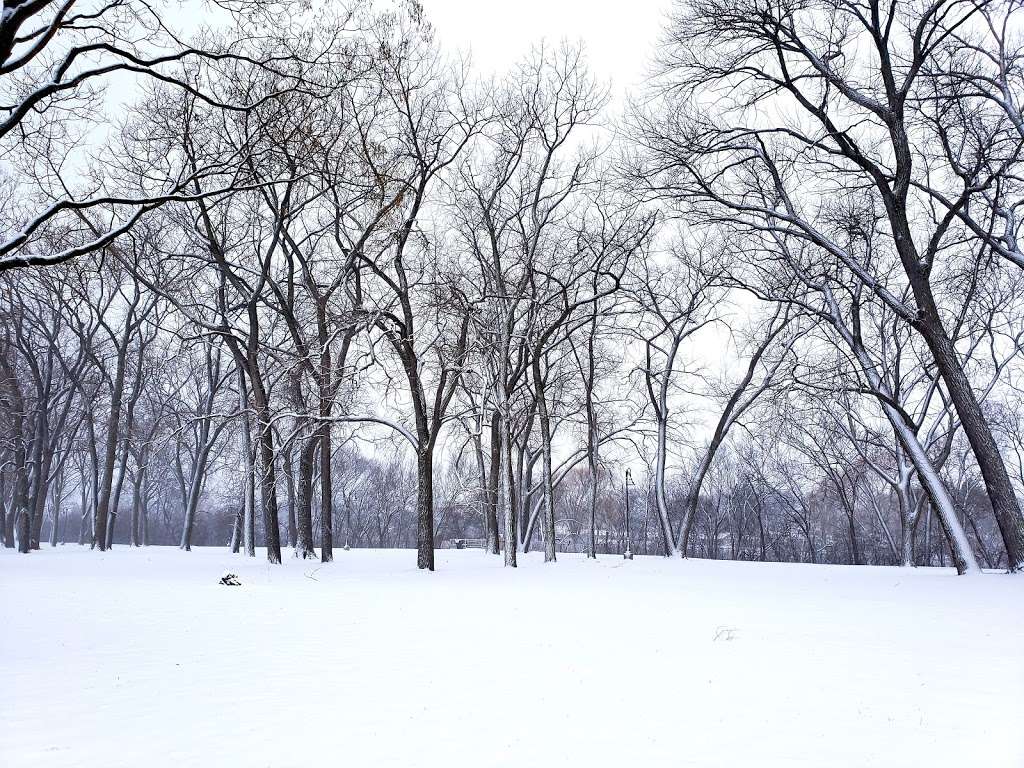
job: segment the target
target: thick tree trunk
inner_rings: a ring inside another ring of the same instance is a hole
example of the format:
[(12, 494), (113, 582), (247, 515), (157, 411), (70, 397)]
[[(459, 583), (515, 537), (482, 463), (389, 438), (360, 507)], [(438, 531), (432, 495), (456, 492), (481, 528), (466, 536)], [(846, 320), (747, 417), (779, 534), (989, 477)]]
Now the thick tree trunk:
[(655, 474), (654, 483), (656, 507), (658, 514), (664, 547), (664, 555), (669, 556), (681, 554), (679, 549), (677, 549), (670, 521), (666, 495), (666, 482), (665, 478), (667, 458), (667, 414), (662, 413), (658, 418), (656, 443)]
[[(37, 432), (36, 437), (38, 447), (35, 451), (37, 464), (37, 468), (31, 500), (31, 518), (30, 545), (32, 549), (38, 550), (40, 546), (43, 519), (45, 515), (49, 476), (52, 468), (53, 454), (49, 444), (49, 429), (45, 426), (41, 426)], [(39, 416), (41, 423), (46, 425), (46, 416)]]
[(912, 567), (915, 565), (914, 558), (914, 537), (913, 535), (914, 529), (904, 521), (902, 525), (901, 533), (900, 556), (900, 565), (903, 567)]
[(31, 550), (31, 538), (30, 529), (31, 525), (30, 514), (27, 508), (23, 506), (17, 510), (16, 532), (18, 543), (18, 549), (19, 553), (28, 554)]
[(298, 469), (298, 497), (294, 515), (295, 531), (294, 556), (302, 559), (315, 558), (316, 554), (313, 543), (312, 515), (314, 460), (319, 441), (319, 435), (315, 435), (307, 440), (301, 447), (299, 454)]
[(265, 397), (258, 385), (254, 385), (256, 399), (256, 426), (258, 434), (258, 445), (255, 453), (254, 476), (260, 490), (260, 500), (262, 511), (264, 537), (268, 562), (278, 565), (281, 561), (281, 548), (278, 511), (277, 485), (273, 429)]
[(429, 443), (429, 436), (420, 435), (420, 447), (417, 452), (417, 564), (418, 568), (433, 571), (435, 566), (434, 550), (433, 511), (433, 450)]

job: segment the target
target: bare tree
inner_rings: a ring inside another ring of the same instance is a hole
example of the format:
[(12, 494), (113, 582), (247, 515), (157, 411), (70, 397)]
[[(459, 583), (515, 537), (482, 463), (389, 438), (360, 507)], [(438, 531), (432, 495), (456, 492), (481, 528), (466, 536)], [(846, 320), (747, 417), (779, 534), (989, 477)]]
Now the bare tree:
[[(979, 5), (938, 0), (913, 11), (903, 5), (854, 2), (767, 6), (709, 0), (695, 3), (674, 19), (665, 53), (665, 90), (670, 107), (660, 119), (640, 119), (640, 136), (652, 154), (644, 174), (654, 179), (652, 190), (669, 198), (692, 201), (704, 217), (719, 221), (734, 220), (779, 237), (798, 240), (818, 249), (913, 328), (927, 345), (979, 465), (1014, 571), (1024, 563), (1024, 522), (1002, 456), (955, 345), (942, 306), (943, 277), (955, 269), (962, 229), (956, 213), (974, 199), (973, 187), (959, 191), (948, 211), (934, 215), (922, 186), (932, 187), (937, 177), (914, 140), (916, 108), (928, 90), (923, 71), (949, 36), (979, 15)], [(807, 207), (808, 195), (848, 195), (837, 184), (866, 198), (909, 291), (905, 297), (888, 285), (883, 273), (853, 256), (827, 222)], [(717, 100), (711, 111), (684, 103), (690, 93), (709, 93), (719, 88), (730, 89), (730, 98)], [(747, 125), (742, 110), (763, 104), (760, 114), (779, 115), (758, 125)], [(848, 52), (861, 41), (874, 52), (870, 63), (854, 63)], [(804, 124), (786, 121), (784, 104), (801, 114)], [(819, 34), (816, 30), (819, 11), (832, 21)], [(860, 77), (864, 66), (872, 76)]]

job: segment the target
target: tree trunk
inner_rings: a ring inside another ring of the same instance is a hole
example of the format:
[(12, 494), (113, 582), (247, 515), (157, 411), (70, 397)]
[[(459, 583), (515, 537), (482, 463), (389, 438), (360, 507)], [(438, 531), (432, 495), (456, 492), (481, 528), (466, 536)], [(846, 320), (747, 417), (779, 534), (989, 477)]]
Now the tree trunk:
[(901, 530), (900, 553), (900, 565), (904, 567), (914, 567), (914, 537), (921, 510), (921, 499), (915, 499), (910, 487), (911, 477), (911, 471), (901, 460), (897, 489), (897, 494), (900, 513)]
[(106, 442), (102, 474), (98, 488), (95, 518), (94, 543), (102, 550), (106, 548), (108, 539), (107, 532), (108, 519), (113, 490), (113, 484), (119, 434), (119, 424), (124, 392), (128, 343), (130, 336), (130, 326), (126, 326), (124, 339), (118, 351), (115, 374), (111, 389), (111, 400), (105, 433)]
[(504, 523), (504, 566), (509, 567), (517, 567), (517, 547), (518, 543), (516, 525), (516, 512), (512, 495), (512, 472), (510, 448), (510, 435), (506, 419), (502, 417), (500, 428), (499, 470), (498, 501)]
[[(1010, 571), (1015, 572), (1024, 568), (1024, 519), (1000, 451), (979, 402), (967, 377), (954, 345), (943, 325), (928, 276), (923, 267), (906, 214), (906, 188), (910, 165), (906, 136), (898, 125), (894, 140), (900, 162), (897, 184), (900, 190), (886, 200), (896, 246), (908, 278), (918, 310), (918, 320), (914, 325), (928, 346), (978, 464), (1006, 549)], [(949, 526), (949, 520), (943, 520), (944, 525)]]
[(80, 526), (78, 543), (81, 547), (85, 542), (85, 535), (87, 522), (89, 518), (89, 510), (87, 485), (84, 470), (84, 460), (83, 463), (83, 471), (80, 475), (80, 505), (79, 509), (80, 517)]
[(680, 554), (676, 546), (671, 526), (666, 496), (665, 479), (667, 456), (667, 413), (660, 413), (658, 417), (656, 447), (655, 477), (654, 482), (656, 507), (663, 539), (665, 557)]
[[(316, 554), (313, 543), (312, 516), (314, 461), (320, 435), (314, 435), (308, 439), (299, 451), (298, 474), (298, 498), (293, 517), (295, 531), (294, 556), (304, 559), (315, 558)], [(294, 481), (290, 481), (289, 487), (294, 486)]]
[(240, 550), (244, 512), (244, 499), (243, 503), (239, 505), (234, 516), (231, 535), (229, 543), (229, 549), (232, 554), (237, 554)]
[(149, 501), (148, 476), (144, 472), (143, 479), (140, 514), (141, 536), (141, 540), (142, 546), (146, 547), (150, 546), (149, 522)]
[(116, 522), (118, 515), (117, 511), (111, 511), (106, 531), (106, 549), (111, 549), (113, 544), (114, 534)]
[(320, 427), (319, 438), (320, 475), (321, 495), (320, 505), (321, 519), (321, 562), (333, 562), (333, 496), (331, 458), (332, 452), (330, 423), (325, 423)]
[(855, 519), (852, 508), (847, 510), (848, 526), (848, 530), (850, 541), (851, 565), (859, 565), (864, 564), (860, 550), (855, 523)]
[(1010, 571), (1015, 572), (1024, 568), (1024, 520), (1003, 459), (990, 428), (953, 347), (939, 321), (932, 323), (940, 328), (927, 339), (935, 357), (937, 368), (945, 383), (982, 474), (986, 488), (1006, 549)]
[(136, 547), (141, 546), (141, 519), (142, 499), (143, 469), (141, 466), (136, 469), (136, 476), (133, 483), (133, 491), (131, 521), (131, 533), (130, 540), (131, 546)]
[(288, 544), (295, 550), (297, 545), (296, 501), (295, 468), (292, 452), (290, 448), (283, 450), (283, 459), (288, 513), (287, 518)]
[(544, 562), (556, 562), (556, 551), (554, 501), (554, 493), (552, 473), (552, 438), (549, 413), (546, 400), (545, 383), (541, 370), (539, 357), (534, 356), (533, 369), (542, 443), (542, 485)]
[(14, 548), (15, 544), (13, 507), (9, 509), (5, 507), (6, 487), (5, 474), (3, 470), (0, 470), (0, 532), (2, 532), (3, 544), (4, 548)]
[(901, 415), (890, 406), (883, 404), (883, 409), (893, 425), (901, 442), (909, 457), (914, 464), (924, 489), (937, 512), (937, 516), (950, 543), (955, 565), (959, 573), (978, 573), (980, 569), (975, 559), (965, 532), (956, 517), (955, 506), (941, 478), (911, 428), (904, 423)]
[(46, 425), (46, 416), (40, 415), (41, 426), (37, 432), (36, 437), (38, 447), (35, 451), (37, 464), (37, 470), (35, 476), (31, 507), (31, 517), (30, 544), (31, 548), (36, 550), (40, 548), (42, 525), (44, 519), (49, 478), (52, 466), (53, 454), (49, 444), (49, 431)]
[(259, 486), (263, 521), (264, 537), (268, 562), (278, 565), (281, 561), (281, 550), (278, 509), (277, 486), (273, 429), (270, 420), (270, 413), (259, 385), (254, 384), (254, 394), (257, 398), (256, 405), (256, 424), (258, 433), (258, 448), (255, 456), (254, 471), (255, 481)]
[(490, 425), (490, 467), (487, 486), (486, 520), (487, 532), (486, 550), (491, 553), (497, 555), (501, 553), (498, 523), (498, 507), (499, 481), (501, 470), (501, 430), (500, 413), (495, 409), (492, 413)]
[(26, 554), (31, 551), (30, 529), (31, 525), (30, 515), (27, 509), (23, 506), (17, 510), (17, 521), (16, 525), (17, 529), (18, 549), (19, 553)]
[(61, 522), (61, 505), (58, 503), (53, 506), (52, 517), (52, 528), (50, 533), (49, 542), (51, 547), (56, 547), (57, 545), (58, 534)]
[(417, 452), (417, 568), (433, 571), (435, 566), (434, 550), (432, 473), (433, 469), (433, 450), (429, 440), (429, 436), (421, 435), (419, 448)]
[(239, 367), (238, 377), (240, 404), (243, 415), (241, 423), (244, 470), (243, 541), (246, 556), (255, 557), (255, 459), (254, 442), (252, 436), (252, 422), (248, 410), (249, 406), (246, 382), (243, 372)]

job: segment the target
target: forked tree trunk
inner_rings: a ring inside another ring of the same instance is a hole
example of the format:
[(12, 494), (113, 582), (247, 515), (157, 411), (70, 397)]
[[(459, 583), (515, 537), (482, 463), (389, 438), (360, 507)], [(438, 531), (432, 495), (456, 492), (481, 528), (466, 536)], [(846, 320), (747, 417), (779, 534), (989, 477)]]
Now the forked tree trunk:
[(896, 488), (900, 515), (901, 528), (900, 553), (900, 565), (904, 567), (911, 567), (915, 566), (914, 555), (914, 537), (921, 512), (923, 499), (915, 499), (911, 489), (912, 470), (901, 459), (899, 470), (899, 476)]

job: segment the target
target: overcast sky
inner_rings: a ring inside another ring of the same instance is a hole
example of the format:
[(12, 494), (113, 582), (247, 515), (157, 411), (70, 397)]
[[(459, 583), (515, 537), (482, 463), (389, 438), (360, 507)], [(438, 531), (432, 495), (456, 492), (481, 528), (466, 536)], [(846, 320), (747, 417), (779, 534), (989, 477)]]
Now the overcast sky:
[(421, 0), (440, 40), (447, 49), (467, 49), (471, 51), (476, 71), (482, 75), (502, 72), (520, 60), (533, 45), (544, 40), (554, 44), (563, 39), (584, 44), (591, 70), (599, 80), (611, 81), (616, 98), (620, 98), (624, 91), (640, 82), (649, 64), (655, 43), (659, 39), (664, 17), (671, 5), (671, 0), (634, 0), (628, 3), (586, 0), (522, 0), (490, 2), (475, 0)]

